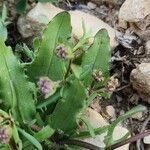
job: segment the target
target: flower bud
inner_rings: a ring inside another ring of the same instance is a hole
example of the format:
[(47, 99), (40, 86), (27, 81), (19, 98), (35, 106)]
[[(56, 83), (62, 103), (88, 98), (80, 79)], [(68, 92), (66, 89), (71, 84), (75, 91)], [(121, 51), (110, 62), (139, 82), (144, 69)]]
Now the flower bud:
[(11, 138), (12, 134), (12, 130), (10, 126), (8, 125), (3, 125), (5, 126), (0, 126), (0, 143), (3, 144), (8, 144)]
[(118, 79), (117, 79), (113, 77), (111, 77), (109, 82), (108, 83), (106, 88), (108, 92), (113, 92), (119, 85)]
[(37, 84), (40, 91), (44, 96), (45, 100), (46, 99), (53, 94), (54, 94), (58, 85), (58, 83), (56, 82), (54, 82), (47, 77), (40, 77), (40, 78)]
[(68, 51), (68, 49), (63, 45), (59, 45), (58, 47), (57, 45), (56, 51), (56, 55), (60, 58), (67, 59)]
[(104, 78), (102, 72), (98, 70), (93, 70), (92, 76), (94, 79), (95, 80), (98, 82), (100, 82), (104, 81)]

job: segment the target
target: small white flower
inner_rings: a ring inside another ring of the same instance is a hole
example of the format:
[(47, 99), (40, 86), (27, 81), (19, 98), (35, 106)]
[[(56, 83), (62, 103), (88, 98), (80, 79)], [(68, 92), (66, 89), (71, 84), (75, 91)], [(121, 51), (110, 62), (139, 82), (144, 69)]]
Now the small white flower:
[(108, 92), (112, 92), (119, 86), (119, 82), (117, 78), (114, 78), (113, 75), (110, 79), (110, 81), (108, 83), (106, 88)]
[(92, 76), (94, 79), (95, 80), (98, 82), (100, 82), (104, 81), (103, 73), (101, 71), (97, 70), (93, 70)]

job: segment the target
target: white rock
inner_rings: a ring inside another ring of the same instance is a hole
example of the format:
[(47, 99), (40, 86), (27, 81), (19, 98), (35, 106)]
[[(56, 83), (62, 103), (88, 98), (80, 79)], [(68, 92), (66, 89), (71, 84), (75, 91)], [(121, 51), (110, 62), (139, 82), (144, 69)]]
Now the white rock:
[(115, 112), (115, 111), (114, 107), (110, 105), (111, 106), (106, 106), (106, 111), (111, 118), (115, 118), (116, 117)]
[(93, 2), (88, 2), (87, 5), (90, 9), (95, 9), (96, 8), (96, 4), (92, 3)]
[[(86, 116), (87, 116), (92, 126), (92, 127), (97, 128), (102, 127), (108, 125), (109, 125), (107, 121), (97, 112), (94, 110), (90, 108), (88, 108), (86, 112)], [(85, 141), (100, 147), (105, 147), (105, 145), (103, 141), (104, 141), (104, 137), (105, 137), (107, 133), (106, 133), (99, 135), (94, 138), (90, 138), (83, 140)]]
[(142, 120), (143, 114), (142, 112), (139, 112), (133, 115), (132, 116), (133, 119)]
[(146, 17), (146, 16), (150, 14), (150, 1), (148, 0), (126, 0), (121, 7), (119, 13), (119, 18), (129, 22), (136, 22), (140, 21)]
[[(117, 126), (114, 131), (113, 134), (113, 138), (114, 140), (118, 140), (122, 138), (127, 132), (128, 134), (128, 130), (126, 128), (119, 126)], [(129, 150), (129, 144), (127, 144), (125, 145), (120, 147), (114, 150)]]
[(150, 63), (141, 63), (141, 64), (137, 66), (137, 68), (132, 71), (130, 76), (130, 80), (132, 84), (134, 89), (138, 91), (140, 95), (143, 99), (144, 100), (148, 100), (146, 101), (150, 102)]
[[(38, 3), (35, 8), (34, 8), (28, 13), (26, 17), (20, 17), (18, 21), (18, 29), (22, 36), (25, 38), (35, 35), (40, 35), (46, 25), (54, 16), (63, 11), (62, 9), (58, 8), (53, 5), (49, 3)], [(109, 34), (110, 38), (110, 44), (112, 48), (116, 47), (118, 44), (118, 43), (115, 38), (119, 33), (114, 29), (104, 22), (96, 17), (80, 11), (70, 11), (71, 17), (72, 27), (73, 35), (74, 35), (78, 38), (80, 38), (81, 37), (83, 33), (82, 26), (82, 20), (83, 20), (87, 28), (92, 30), (92, 35), (94, 36), (98, 31), (99, 30), (103, 28), (106, 28)]]
[[(51, 3), (47, 3), (41, 4), (43, 3), (38, 3), (32, 10), (31, 9), (27, 15), (23, 17), (19, 17), (17, 24), (18, 28), (19, 31), (24, 38), (26, 38), (30, 37), (34, 35), (40, 35), (43, 31), (46, 26), (46, 25), (54, 16), (63, 11), (63, 10), (60, 9), (55, 7), (56, 6), (49, 4)], [(45, 22), (42, 21), (45, 20)]]
[(145, 45), (146, 53), (146, 54), (150, 55), (150, 40), (148, 41), (147, 41)]
[(144, 136), (143, 142), (146, 144), (150, 144), (150, 135), (145, 137)]
[(71, 30), (73, 30), (73, 34), (75, 34), (75, 36), (80, 37), (83, 35), (83, 32), (81, 24), (82, 24), (82, 19), (83, 19), (86, 26), (86, 28), (90, 30), (91, 29), (93, 37), (100, 29), (104, 28), (107, 29), (108, 32), (110, 37), (110, 44), (112, 48), (116, 47), (118, 44), (118, 43), (115, 38), (115, 37), (120, 33), (116, 31), (111, 27), (107, 24), (105, 23), (101, 20), (96, 17), (80, 11), (76, 10), (77, 11), (70, 11), (72, 24), (73, 29)]
[[(98, 113), (94, 110), (90, 108), (88, 108), (86, 114), (86, 115), (88, 118), (91, 124), (94, 128), (102, 127), (108, 125), (109, 125), (107, 121)], [(103, 148), (105, 147), (104, 140), (105, 137), (107, 133), (102, 133), (104, 134), (98, 135), (94, 138), (90, 138), (83, 140), (85, 141), (100, 147)], [(127, 129), (120, 126), (117, 126), (114, 131), (113, 136), (114, 140), (117, 140), (123, 137), (128, 131)], [(125, 145), (115, 150), (129, 150), (129, 144)]]
[(88, 108), (86, 112), (86, 115), (91, 123), (91, 125), (95, 128), (102, 127), (105, 126), (110, 124), (99, 114), (99, 113), (94, 110), (90, 108)]

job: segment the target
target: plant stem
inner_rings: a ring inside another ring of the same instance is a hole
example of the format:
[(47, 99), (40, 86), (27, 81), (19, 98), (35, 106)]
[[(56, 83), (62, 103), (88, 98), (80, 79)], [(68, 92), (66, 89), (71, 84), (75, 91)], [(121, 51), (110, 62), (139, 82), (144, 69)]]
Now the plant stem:
[(69, 60), (69, 64), (67, 70), (67, 71), (64, 77), (64, 79), (65, 81), (70, 71), (71, 67), (72, 60)]
[(136, 141), (150, 135), (150, 130), (147, 131), (142, 133), (140, 133), (132, 137), (120, 142), (110, 146), (111, 147), (109, 147), (104, 150), (113, 150), (124, 145), (135, 142)]
[(74, 145), (78, 146), (91, 150), (105, 150), (101, 148), (89, 143), (78, 140), (62, 140), (64, 141), (60, 141), (56, 144), (65, 145), (65, 144), (70, 145)]

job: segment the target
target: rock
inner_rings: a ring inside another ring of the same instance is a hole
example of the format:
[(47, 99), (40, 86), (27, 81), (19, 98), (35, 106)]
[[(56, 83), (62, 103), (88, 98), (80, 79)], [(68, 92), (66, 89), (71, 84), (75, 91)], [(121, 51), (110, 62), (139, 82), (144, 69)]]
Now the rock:
[(111, 106), (107, 106), (106, 109), (106, 111), (111, 118), (116, 118), (115, 110), (113, 106), (109, 105)]
[(119, 13), (119, 19), (129, 22), (138, 22), (142, 20), (148, 15), (150, 14), (150, 1), (148, 0), (126, 0), (121, 7)]
[[(62, 9), (58, 8), (53, 5), (49, 3), (39, 3), (24, 17), (20, 17), (18, 20), (18, 24), (17, 22), (19, 32), (20, 32), (23, 37), (26, 38), (30, 37), (34, 35), (40, 35), (46, 26), (46, 25), (54, 16), (63, 11)], [(75, 37), (79, 38), (81, 37), (83, 33), (82, 26), (82, 19), (83, 19), (87, 29), (91, 29), (93, 37), (98, 31), (99, 30), (103, 28), (106, 28), (109, 34), (110, 38), (110, 44), (112, 48), (116, 47), (118, 44), (118, 43), (115, 38), (117, 36), (115, 35), (120, 33), (118, 32), (107, 24), (102, 21), (94, 16), (88, 14), (81, 11), (75, 10), (77, 11), (70, 11), (71, 16), (72, 28), (72, 32)]]
[(102, 127), (105, 126), (110, 124), (99, 114), (99, 113), (94, 110), (90, 108), (88, 108), (86, 112), (86, 115), (91, 123), (91, 125), (95, 128)]
[[(88, 108), (86, 112), (86, 116), (87, 116), (91, 124), (94, 128), (102, 127), (110, 124), (98, 113), (94, 110), (90, 108)], [(90, 138), (83, 140), (85, 141), (100, 147), (103, 148), (105, 147), (104, 140), (105, 137), (107, 133), (102, 133), (104, 134), (98, 135), (94, 138)], [(119, 126), (117, 126), (114, 131), (113, 136), (114, 139), (117, 140), (124, 136), (128, 131), (126, 128)], [(129, 150), (129, 144), (125, 145), (115, 150)]]
[(150, 55), (150, 40), (148, 41), (147, 41), (145, 45), (146, 53), (146, 54)]
[[(102, 127), (110, 124), (99, 114), (99, 113), (94, 110), (90, 108), (88, 108), (86, 112), (86, 115), (90, 122), (92, 126), (93, 127), (95, 128)], [(104, 141), (103, 141), (105, 136), (106, 136), (107, 133), (102, 133), (104, 134), (99, 135), (94, 138), (90, 138), (83, 140), (85, 141), (100, 147), (105, 147)]]
[[(23, 38), (27, 38), (33, 36), (40, 35), (43, 31), (46, 26), (47, 23), (51, 20), (52, 20), (53, 17), (62, 11), (64, 11), (60, 9), (55, 7), (56, 6), (49, 4), (51, 3), (41, 4), (43, 3), (39, 3), (26, 15), (28, 16), (20, 17), (19, 18), (17, 24), (19, 32), (20, 32)], [(45, 20), (45, 22), (42, 21)]]
[(127, 24), (129, 21), (130, 26), (135, 33), (143, 39), (143, 38), (147, 40), (148, 39), (150, 38), (150, 26), (149, 28), (150, 22), (150, 1), (148, 0), (126, 0), (121, 7), (119, 13), (119, 26), (121, 26), (123, 28), (127, 28)]
[(132, 71), (130, 76), (130, 80), (134, 89), (137, 90), (140, 95), (141, 99), (142, 97), (144, 101), (145, 100), (150, 103), (150, 63), (141, 63), (141, 64), (137, 66), (137, 68)]
[(144, 136), (143, 142), (146, 144), (150, 144), (150, 135), (145, 137)]
[(90, 9), (94, 10), (96, 8), (96, 4), (92, 3), (93, 2), (88, 2), (87, 5)]
[[(72, 26), (73, 27), (72, 30), (74, 35), (79, 38), (80, 37), (83, 35), (83, 32), (81, 24), (82, 24), (82, 19), (83, 19), (87, 29), (91, 29), (93, 37), (100, 29), (104, 28), (107, 29), (108, 32), (110, 37), (110, 44), (112, 48), (116, 47), (118, 44), (118, 43), (115, 38), (117, 33), (118, 34), (120, 33), (116, 31), (111, 27), (107, 24), (105, 23), (101, 20), (96, 17), (80, 11), (76, 10), (77, 11), (70, 11), (71, 16)], [(77, 18), (79, 19), (76, 19)]]
[[(114, 131), (113, 134), (113, 138), (114, 140), (118, 140), (123, 137), (127, 132), (128, 134), (128, 130), (125, 128), (121, 126), (117, 126)], [(114, 150), (129, 150), (129, 144), (127, 144), (125, 145), (120, 147)]]
[(143, 114), (142, 112), (139, 112), (137, 113), (133, 115), (132, 114), (132, 118), (138, 120), (142, 120)]

